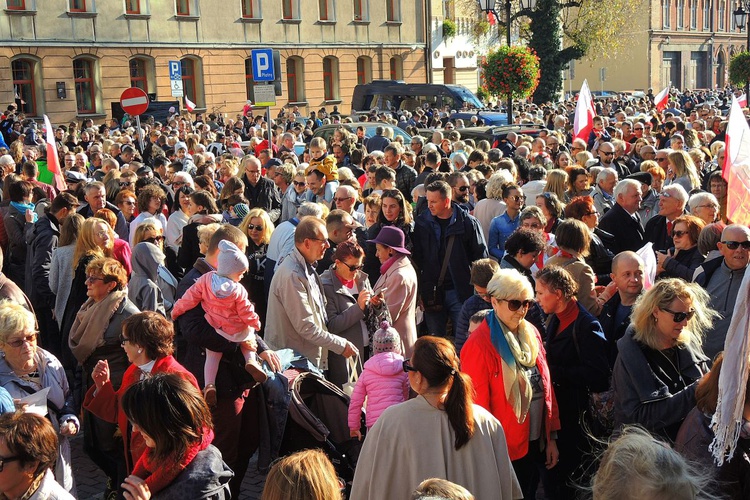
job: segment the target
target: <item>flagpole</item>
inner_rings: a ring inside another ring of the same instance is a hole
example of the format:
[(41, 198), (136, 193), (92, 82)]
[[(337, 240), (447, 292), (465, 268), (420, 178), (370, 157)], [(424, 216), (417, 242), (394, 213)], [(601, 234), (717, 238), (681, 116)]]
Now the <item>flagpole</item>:
[(138, 133), (139, 142), (141, 154), (144, 150), (143, 134), (143, 131), (141, 127), (140, 115), (136, 115), (136, 125)]

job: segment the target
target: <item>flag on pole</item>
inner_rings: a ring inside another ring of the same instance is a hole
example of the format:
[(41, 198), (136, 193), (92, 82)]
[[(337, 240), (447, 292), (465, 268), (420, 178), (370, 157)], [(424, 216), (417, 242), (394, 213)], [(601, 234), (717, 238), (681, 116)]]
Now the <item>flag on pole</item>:
[(743, 93), (743, 94), (737, 97), (737, 101), (741, 108), (743, 108), (748, 107), (746, 94)]
[(189, 100), (187, 96), (184, 96), (185, 104), (186, 107), (189, 112), (193, 112), (196, 106), (193, 102)]
[(669, 94), (669, 86), (665, 88), (655, 96), (654, 101), (657, 111), (661, 111), (666, 108), (668, 102)]
[[(44, 115), (46, 143), (46, 170), (52, 175), (52, 179), (43, 181), (53, 186), (60, 192), (66, 190), (67, 186), (64, 179), (55, 142), (54, 130), (47, 115)], [(40, 180), (42, 180), (42, 173), (40, 168)]]
[(593, 104), (593, 99), (586, 79), (584, 80), (579, 93), (574, 116), (573, 139), (580, 138), (587, 142), (590, 133), (593, 127), (593, 119), (595, 115), (595, 110)]
[(733, 96), (726, 133), (725, 160), (722, 170), (722, 175), (728, 181), (727, 204), (727, 218), (734, 223), (746, 226), (750, 225), (750, 128), (740, 106), (737, 98)]

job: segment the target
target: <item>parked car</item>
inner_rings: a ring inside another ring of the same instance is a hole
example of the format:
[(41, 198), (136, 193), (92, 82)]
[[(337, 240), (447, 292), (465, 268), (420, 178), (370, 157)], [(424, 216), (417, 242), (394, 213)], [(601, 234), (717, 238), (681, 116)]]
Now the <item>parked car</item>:
[(356, 134), (358, 127), (363, 126), (365, 130), (365, 138), (374, 137), (376, 128), (379, 126), (393, 130), (394, 137), (401, 136), (404, 140), (404, 144), (409, 144), (411, 140), (411, 136), (398, 127), (387, 123), (379, 122), (353, 122), (351, 123), (345, 123), (324, 125), (317, 128), (313, 133), (313, 137), (323, 137), (328, 145), (331, 143), (334, 131), (340, 127), (344, 127), (350, 132)]
[[(519, 135), (525, 135), (534, 138), (538, 136), (543, 127), (534, 125), (502, 125), (504, 126), (486, 127), (470, 127), (455, 129), (459, 134), (462, 140), (471, 139), (477, 143), (483, 140), (487, 140), (493, 148), (498, 146), (502, 140), (504, 140), (510, 132), (514, 132)], [(421, 136), (425, 137), (426, 140), (431, 140), (433, 132), (440, 129), (420, 129), (419, 131)]]

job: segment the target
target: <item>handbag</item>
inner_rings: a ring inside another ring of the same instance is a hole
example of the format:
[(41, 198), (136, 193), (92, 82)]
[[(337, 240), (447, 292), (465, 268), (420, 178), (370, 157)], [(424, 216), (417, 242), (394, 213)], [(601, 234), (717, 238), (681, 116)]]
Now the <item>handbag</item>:
[(389, 325), (393, 324), (392, 318), (386, 303), (384, 300), (377, 306), (369, 303), (365, 311), (365, 316), (364, 320), (368, 335), (368, 348), (370, 356), (372, 356), (372, 352), (373, 336), (376, 331), (380, 329), (380, 326), (383, 321), (387, 321)]
[[(597, 392), (588, 391), (587, 407), (585, 411), (590, 418), (591, 432), (595, 437), (610, 437), (614, 430), (614, 390), (612, 387), (612, 381), (610, 377), (607, 391)], [(577, 337), (577, 332), (578, 318), (574, 321), (572, 335), (576, 351), (580, 360), (582, 360)]]
[(362, 370), (361, 356), (352, 356), (347, 359), (347, 363), (348, 381), (342, 385), (342, 390), (347, 396), (351, 396), (358, 380), (359, 374)]
[(444, 303), (445, 293), (443, 286), (444, 281), (447, 270), (449, 260), (453, 247), (455, 235), (451, 235), (448, 240), (446, 251), (444, 256), (439, 277), (437, 284), (432, 287), (422, 291), (421, 296), (424, 311), (428, 313), (433, 313), (442, 312)]

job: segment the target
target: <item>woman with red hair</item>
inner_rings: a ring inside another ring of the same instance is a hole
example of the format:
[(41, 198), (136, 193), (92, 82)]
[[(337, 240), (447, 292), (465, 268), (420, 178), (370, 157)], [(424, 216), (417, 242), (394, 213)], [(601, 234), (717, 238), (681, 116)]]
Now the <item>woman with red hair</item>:
[(614, 255), (609, 248), (614, 240), (614, 236), (598, 227), (599, 220), (601, 215), (595, 207), (591, 196), (580, 196), (572, 199), (565, 209), (565, 217), (580, 220), (590, 229), (591, 241), (589, 249), (589, 254), (585, 259), (586, 263), (593, 269), (597, 279), (597, 285), (607, 285), (610, 281), (611, 266)]

